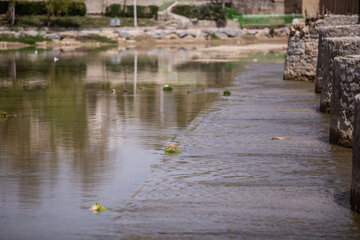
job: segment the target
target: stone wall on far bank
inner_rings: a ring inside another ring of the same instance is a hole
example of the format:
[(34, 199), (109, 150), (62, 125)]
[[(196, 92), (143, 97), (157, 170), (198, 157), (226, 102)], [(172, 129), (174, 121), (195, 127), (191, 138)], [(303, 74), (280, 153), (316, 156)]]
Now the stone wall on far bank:
[(354, 105), (355, 110), (354, 117), (354, 123), (353, 150), (352, 173), (352, 180), (350, 194), (350, 202), (352, 209), (358, 212), (360, 211), (360, 95), (355, 96)]
[(351, 56), (336, 57), (334, 60), (334, 69), (333, 90), (331, 100), (331, 111), (330, 134), (330, 143), (331, 143), (347, 147), (353, 147), (353, 129), (355, 106), (355, 96), (360, 93), (360, 56), (349, 55)]
[(320, 112), (331, 113), (331, 100), (333, 88), (334, 74), (334, 61), (335, 57), (341, 56), (350, 55), (360, 54), (360, 37), (335, 37), (333, 38), (326, 38), (324, 41), (324, 60), (322, 64), (323, 68), (324, 75), (322, 81), (322, 89), (320, 99)]
[(284, 76), (284, 80), (314, 81), (316, 77), (316, 71), (318, 51), (318, 46), (319, 28), (324, 26), (347, 25), (353, 25), (359, 22), (359, 15), (328, 15), (321, 19), (307, 19), (305, 22), (300, 20), (295, 20), (293, 25), (290, 28), (290, 32), (288, 42), (287, 58), (285, 63)]
[(360, 24), (355, 24), (357, 25), (348, 25), (332, 26), (320, 27), (319, 30), (319, 36), (317, 66), (316, 71), (315, 92), (317, 93), (321, 93), (321, 87), (323, 76), (328, 74), (327, 72), (323, 71), (323, 67), (322, 65), (324, 61), (324, 42), (325, 38), (335, 37), (356, 36), (360, 36)]

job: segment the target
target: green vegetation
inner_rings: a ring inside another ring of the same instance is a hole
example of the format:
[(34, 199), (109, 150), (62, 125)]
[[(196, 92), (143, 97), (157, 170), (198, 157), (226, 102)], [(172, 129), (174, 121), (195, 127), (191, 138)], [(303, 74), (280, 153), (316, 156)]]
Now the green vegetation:
[(0, 121), (2, 119), (6, 119), (7, 118), (7, 114), (4, 112), (0, 112)]
[(171, 148), (166, 148), (165, 150), (165, 154), (170, 155), (181, 154), (181, 151), (179, 149)]
[(275, 33), (275, 29), (273, 25), (272, 27), (271, 25), (269, 33), (271, 37), (274, 37)]
[(0, 1), (0, 14), (6, 14), (8, 10), (8, 8), (9, 2), (7, 1), (8, 2), (2, 1)]
[(227, 13), (226, 14), (227, 19), (233, 20), (237, 15), (239, 15), (236, 9), (230, 8), (226, 8), (223, 10)]
[[(111, 18), (109, 17), (90, 17), (72, 16), (67, 17), (50, 17), (49, 21), (50, 21), (49, 25), (52, 27), (78, 28), (94, 28), (109, 27), (110, 22)], [(35, 27), (39, 28), (41, 27), (48, 26), (48, 20), (46, 16), (40, 16), (21, 16), (17, 19), (16, 26), (21, 27)], [(142, 19), (138, 19), (138, 26), (154, 26), (158, 23), (153, 19), (144, 18)], [(133, 26), (133, 18), (121, 18), (121, 26), (126, 27)]]
[(39, 35), (35, 36), (30, 36), (15, 38), (5, 34), (1, 34), (3, 35), (0, 35), (0, 42), (18, 42), (33, 45), (37, 43), (38, 42), (42, 42), (46, 41), (49, 42), (52, 40), (44, 38)]
[(220, 40), (220, 38), (215, 34), (211, 34), (210, 36), (212, 40)]
[(94, 41), (104, 43), (117, 44), (118, 42), (114, 40), (109, 39), (109, 38), (97, 35), (92, 35), (90, 36), (89, 36), (83, 39), (83, 40), (90, 41)]
[[(84, 16), (86, 13), (86, 4), (82, 1), (60, 0), (51, 0), (46, 2), (36, 2), (16, 1), (15, 10), (16, 8), (16, 14), (21, 16), (28, 15), (47, 15), (49, 10), (51, 15), (60, 16)], [(5, 14), (8, 9), (9, 2), (0, 1), (0, 14)]]
[(164, 91), (172, 91), (173, 89), (171, 86), (165, 85), (163, 88)]
[(195, 18), (199, 20), (209, 20), (216, 21), (216, 22), (219, 27), (221, 26), (225, 26), (226, 24), (226, 17), (227, 13), (221, 6), (217, 5), (192, 6), (186, 5), (181, 5), (173, 8), (172, 11), (173, 12), (180, 15), (190, 18)]
[[(134, 16), (134, 6), (125, 6), (125, 8), (124, 8), (119, 4), (111, 4), (110, 6), (106, 8), (106, 16), (115, 17), (128, 17), (133, 18)], [(151, 6), (136, 6), (137, 10), (137, 17), (140, 18), (153, 18), (157, 19), (157, 13), (159, 9), (159, 7), (154, 5), (149, 5)]]
[(226, 89), (223, 93), (224, 96), (230, 96), (231, 95), (231, 91), (228, 91)]
[(91, 210), (95, 213), (97, 214), (101, 214), (99, 213), (106, 211), (107, 211), (111, 210), (104, 207), (99, 203), (97, 203), (93, 205), (90, 209)]
[(301, 15), (296, 15), (292, 14), (286, 15), (270, 15), (263, 14), (265, 15), (237, 15), (236, 17), (241, 27), (262, 27), (269, 26), (267, 27), (274, 26), (278, 26), (291, 25), (293, 19), (298, 18), (303, 18), (303, 16)]
[(283, 53), (270, 52), (265, 54), (263, 53), (259, 53), (249, 54), (246, 56), (240, 58), (239, 60), (242, 62), (254, 62), (254, 60), (255, 58), (257, 62), (266, 63), (284, 63), (284, 62), (286, 59), (286, 55), (287, 54)]

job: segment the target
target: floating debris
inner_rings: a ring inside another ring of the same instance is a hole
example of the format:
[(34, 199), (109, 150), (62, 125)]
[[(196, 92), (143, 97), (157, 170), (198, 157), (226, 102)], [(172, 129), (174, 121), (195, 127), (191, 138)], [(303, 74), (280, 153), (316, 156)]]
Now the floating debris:
[(231, 95), (231, 91), (224, 91), (223, 94), (225, 96), (230, 96)]
[(167, 85), (166, 84), (163, 88), (164, 91), (172, 91), (173, 89), (171, 86)]
[(170, 145), (166, 146), (165, 150), (165, 154), (170, 155), (176, 154), (180, 154), (181, 152), (178, 146), (174, 145)]
[(7, 114), (4, 112), (0, 112), (0, 119), (6, 119), (7, 118)]
[(100, 213), (105, 211), (109, 211), (110, 210), (104, 207), (99, 203), (97, 203), (93, 205), (90, 209), (92, 211), (96, 214), (100, 214)]
[(116, 90), (115, 89), (111, 89), (111, 91), (114, 95), (116, 92)]
[(289, 138), (283, 137), (273, 137), (272, 140), (289, 140)]

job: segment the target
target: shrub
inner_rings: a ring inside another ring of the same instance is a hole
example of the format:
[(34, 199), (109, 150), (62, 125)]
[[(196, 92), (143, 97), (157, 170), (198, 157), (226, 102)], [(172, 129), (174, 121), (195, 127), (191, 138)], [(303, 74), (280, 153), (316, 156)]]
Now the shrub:
[(22, 17), (17, 20), (17, 24), (21, 26), (41, 27), (45, 25), (46, 25), (46, 17), (44, 16), (36, 16), (38, 17), (32, 16), (25, 16), (23, 17)]
[(17, 1), (15, 6), (16, 12), (16, 14), (21, 15), (47, 15), (46, 4), (45, 2), (19, 2)]
[(177, 6), (171, 10), (177, 14), (182, 15), (189, 18), (195, 18), (199, 20), (209, 20), (216, 21), (217, 25), (220, 26), (225, 26), (226, 24), (226, 12), (221, 6), (217, 5), (205, 5), (201, 6)]
[(80, 26), (80, 21), (78, 19), (69, 17), (54, 17), (56, 18), (51, 18), (50, 23), (50, 25), (59, 27), (70, 28), (79, 28)]
[[(60, 0), (53, 0), (52, 4), (54, 8), (54, 16), (84, 16), (86, 13), (86, 4), (82, 1)], [(33, 2), (17, 1), (15, 7), (17, 15), (47, 15), (47, 6), (48, 2)], [(8, 4), (9, 2), (0, 1), (0, 14), (3, 14), (7, 12)]]
[(68, 16), (85, 16), (86, 12), (86, 6), (84, 2), (70, 2), (68, 8)]
[(106, 16), (114, 17), (118, 17), (120, 16), (122, 11), (121, 9), (121, 5), (119, 4), (112, 4), (106, 8)]
[[(124, 10), (121, 5), (117, 4), (111, 4), (110, 6), (106, 8), (106, 16), (115, 17), (128, 17), (133, 18), (134, 16), (133, 6), (126, 6)], [(136, 6), (137, 8), (137, 17), (140, 18), (157, 18), (157, 13), (160, 7), (152, 5), (150, 6)]]
[(7, 13), (8, 9), (9, 2), (1, 1), (0, 2), (0, 14), (4, 14)]
[(226, 13), (226, 17), (231, 20), (233, 20), (236, 15), (238, 15), (237, 10), (232, 8), (225, 8), (224, 10)]
[(271, 37), (274, 37), (275, 33), (275, 30), (273, 26), (271, 26), (270, 29), (269, 33)]
[(50, 41), (52, 40), (46, 39), (44, 38), (39, 35), (35, 36), (29, 36), (17, 38), (14, 38), (8, 35), (4, 34), (2, 35), (0, 35), (0, 41), (15, 42), (19, 42), (33, 45), (34, 44), (37, 42)]

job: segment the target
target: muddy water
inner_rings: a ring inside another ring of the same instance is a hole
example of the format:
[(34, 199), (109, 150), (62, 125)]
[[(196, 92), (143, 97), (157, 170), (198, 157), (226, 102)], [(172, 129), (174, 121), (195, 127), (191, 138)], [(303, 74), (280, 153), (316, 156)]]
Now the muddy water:
[[(194, 57), (194, 52), (184, 49), (155, 49), (146, 52), (108, 50), (99, 52), (89, 51), (67, 53), (61, 52), (13, 52), (0, 55), (0, 111), (6, 111), (11, 116), (0, 122), (0, 239), (119, 239), (123, 238), (172, 239), (356, 239), (360, 237), (360, 217), (349, 210), (347, 201), (351, 170), (351, 151), (327, 144), (329, 118), (316, 111), (319, 100), (313, 93), (313, 84), (282, 81), (283, 64), (262, 62), (271, 58), (260, 59), (259, 63), (201, 63), (189, 61)], [(168, 143), (178, 144), (184, 152), (178, 156), (164, 156), (162, 149)], [(88, 208), (97, 201), (112, 210), (95, 215)], [(175, 86), (174, 92), (167, 93), (161, 89), (165, 83)], [(231, 97), (220, 96), (223, 89), (231, 89)], [(273, 136), (289, 137), (287, 141), (272, 141)], [(53, 56), (60, 57), (58, 62), (53, 61)]]

